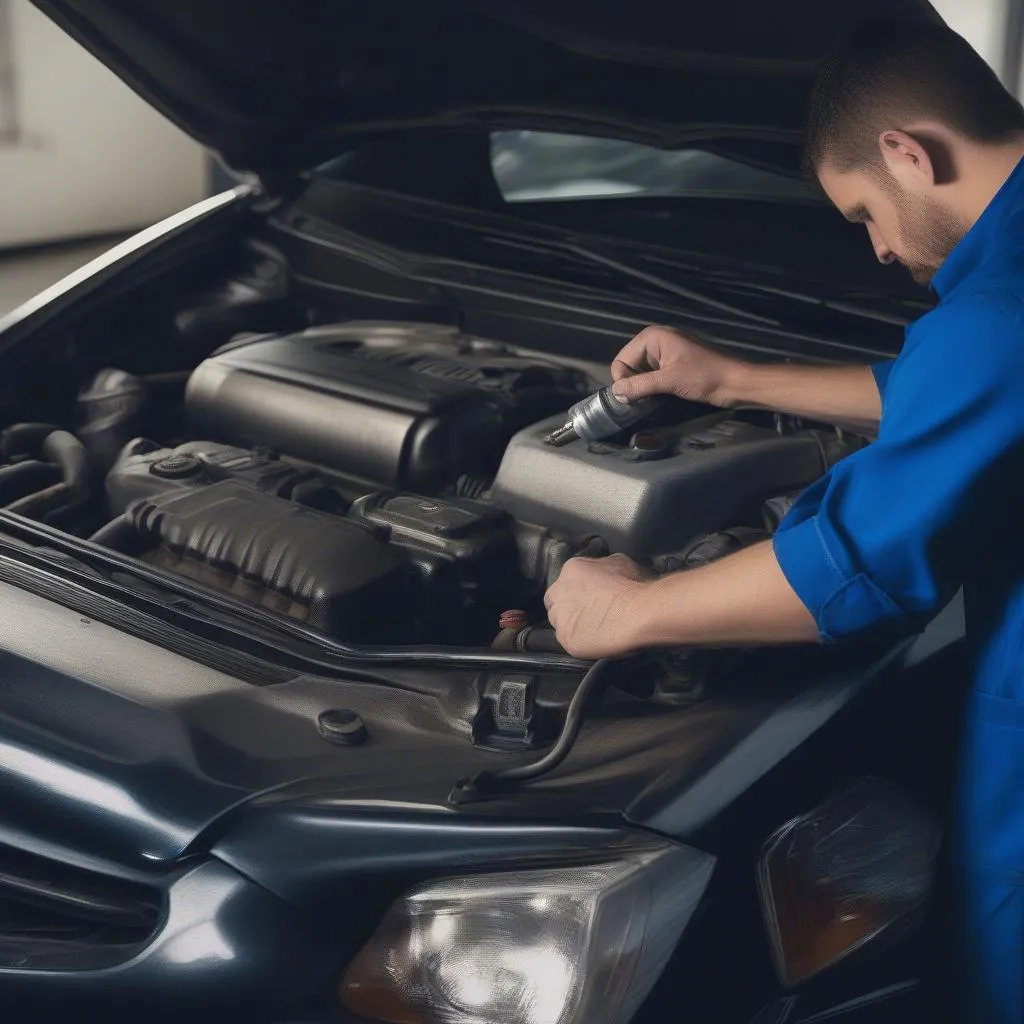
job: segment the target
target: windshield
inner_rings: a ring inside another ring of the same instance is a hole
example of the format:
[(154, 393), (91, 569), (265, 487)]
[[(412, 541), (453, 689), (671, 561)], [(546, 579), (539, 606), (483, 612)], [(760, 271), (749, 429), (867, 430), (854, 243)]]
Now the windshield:
[(669, 151), (617, 140), (535, 131), (504, 131), (491, 133), (491, 161), (494, 177), (504, 200), (509, 203), (608, 198), (723, 196), (752, 199), (813, 200), (819, 198), (803, 181), (753, 167), (725, 157), (697, 149)]

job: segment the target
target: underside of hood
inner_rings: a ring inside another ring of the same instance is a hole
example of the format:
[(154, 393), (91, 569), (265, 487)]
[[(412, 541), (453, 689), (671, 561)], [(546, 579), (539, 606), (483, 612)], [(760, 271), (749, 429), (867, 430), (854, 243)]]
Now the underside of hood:
[(824, 3), (820, 0), (682, 0), (668, 4), (651, 0), (477, 0), (373, 0), (69, 0), (33, 1), (162, 113), (235, 168), (271, 178), (302, 172), (350, 147), (357, 139), (412, 126), (451, 129), (535, 128), (605, 135), (668, 148), (694, 144), (795, 173), (804, 101), (816, 62), (852, 26), (869, 18), (938, 19), (926, 0), (862, 0), (857, 4)]

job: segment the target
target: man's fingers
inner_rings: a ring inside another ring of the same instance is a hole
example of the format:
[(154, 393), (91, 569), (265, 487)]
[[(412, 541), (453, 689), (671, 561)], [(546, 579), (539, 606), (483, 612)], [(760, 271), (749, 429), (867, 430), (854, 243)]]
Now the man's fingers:
[(646, 328), (629, 341), (620, 351), (613, 362), (611, 375), (615, 376), (617, 366), (621, 368), (622, 373), (625, 377), (633, 373), (640, 373), (647, 369), (657, 367), (658, 348), (655, 331), (651, 328)]
[(603, 561), (607, 564), (616, 564), (624, 562), (633, 565), (632, 561), (626, 554), (619, 552), (614, 552), (604, 557)]
[(618, 381), (644, 371), (627, 363), (621, 358), (616, 358), (613, 362), (611, 368), (611, 374), (613, 381)]
[(614, 383), (613, 392), (617, 397), (627, 402), (633, 402), (656, 395), (673, 393), (674, 387), (667, 373), (661, 370), (655, 370), (650, 372), (638, 374), (618, 380)]

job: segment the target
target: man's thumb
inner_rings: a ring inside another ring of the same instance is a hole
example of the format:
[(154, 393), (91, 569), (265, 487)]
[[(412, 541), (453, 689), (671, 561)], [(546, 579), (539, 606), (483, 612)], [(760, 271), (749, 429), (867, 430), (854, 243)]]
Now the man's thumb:
[(672, 389), (663, 372), (658, 370), (637, 374), (620, 380), (614, 383), (613, 392), (616, 397), (627, 402), (634, 402), (654, 395), (671, 393)]

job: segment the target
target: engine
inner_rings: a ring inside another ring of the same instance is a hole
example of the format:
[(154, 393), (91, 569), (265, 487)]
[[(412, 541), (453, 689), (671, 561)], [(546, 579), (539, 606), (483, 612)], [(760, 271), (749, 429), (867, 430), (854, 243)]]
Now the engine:
[(565, 409), (601, 383), (573, 365), (433, 325), (350, 323), (287, 335), (239, 337), (193, 370), (184, 393), (188, 440), (170, 444), (124, 435), (144, 422), (139, 388), (112, 371), (83, 391), (90, 421), (74, 436), (45, 425), (20, 425), (3, 435), (0, 493), (19, 480), (42, 482), (51, 497), (17, 496), (7, 506), (66, 527), (83, 504), (83, 455), (103, 472), (102, 525), (91, 539), (135, 558), (293, 619), (334, 638), (359, 643), (490, 644), (502, 611), (522, 608), (526, 620), (543, 620), (542, 592), (573, 553), (624, 552), (661, 573), (700, 564), (770, 533), (793, 496), (859, 442), (758, 412), (717, 412), (680, 402), (667, 405), (639, 430), (596, 444), (551, 448), (542, 438), (564, 419)]
[(570, 404), (588, 391), (586, 375), (559, 364), (513, 354), (501, 345), (462, 335), (450, 328), (366, 323), (313, 329), (292, 336), (240, 339), (201, 364), (190, 377), (186, 397), (191, 427), (202, 434), (238, 444), (266, 446), (379, 487), (430, 492), (462, 475), (494, 473), (510, 436), (519, 429)]

